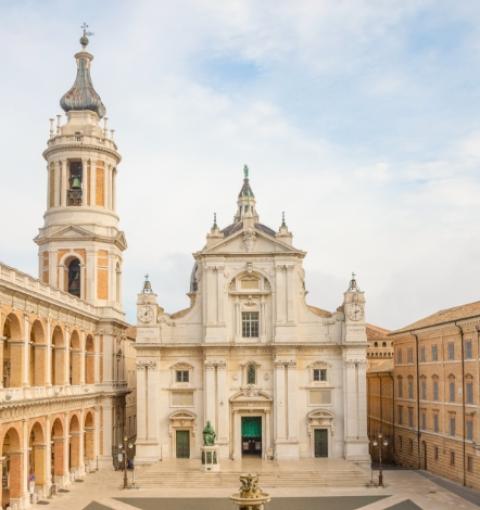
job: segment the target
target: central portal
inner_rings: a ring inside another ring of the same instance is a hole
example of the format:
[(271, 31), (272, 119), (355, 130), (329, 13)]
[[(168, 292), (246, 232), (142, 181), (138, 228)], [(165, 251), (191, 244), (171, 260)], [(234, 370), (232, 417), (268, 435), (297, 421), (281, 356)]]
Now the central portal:
[(255, 456), (262, 457), (262, 419), (260, 416), (256, 417), (249, 417), (241, 417), (241, 434), (242, 452), (242, 456)]

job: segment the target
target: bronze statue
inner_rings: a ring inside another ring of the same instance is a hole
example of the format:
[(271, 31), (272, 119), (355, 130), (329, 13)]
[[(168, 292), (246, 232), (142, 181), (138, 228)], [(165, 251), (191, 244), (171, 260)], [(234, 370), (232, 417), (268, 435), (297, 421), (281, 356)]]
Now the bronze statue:
[(210, 422), (211, 421), (207, 421), (206, 425), (203, 431), (203, 434), (204, 446), (213, 446), (215, 443), (216, 434)]

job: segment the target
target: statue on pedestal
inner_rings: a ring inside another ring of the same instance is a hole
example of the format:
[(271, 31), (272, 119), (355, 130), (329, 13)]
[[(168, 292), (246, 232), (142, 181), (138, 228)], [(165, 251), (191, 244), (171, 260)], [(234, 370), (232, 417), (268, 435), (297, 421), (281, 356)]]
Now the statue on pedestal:
[(204, 446), (213, 446), (215, 443), (216, 434), (210, 422), (211, 421), (207, 421), (206, 425), (203, 431), (203, 434)]

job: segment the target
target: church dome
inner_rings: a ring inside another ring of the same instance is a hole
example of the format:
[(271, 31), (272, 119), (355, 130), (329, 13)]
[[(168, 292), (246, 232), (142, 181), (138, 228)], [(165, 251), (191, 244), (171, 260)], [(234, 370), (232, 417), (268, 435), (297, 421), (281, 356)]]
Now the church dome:
[(77, 73), (75, 81), (73, 85), (62, 97), (60, 101), (60, 105), (65, 112), (88, 110), (96, 112), (101, 119), (106, 113), (106, 109), (102, 102), (100, 97), (93, 86), (90, 74), (90, 66), (93, 56), (85, 50), (89, 40), (85, 33), (80, 40), (82, 47), (82, 51), (78, 52), (75, 56), (77, 63)]

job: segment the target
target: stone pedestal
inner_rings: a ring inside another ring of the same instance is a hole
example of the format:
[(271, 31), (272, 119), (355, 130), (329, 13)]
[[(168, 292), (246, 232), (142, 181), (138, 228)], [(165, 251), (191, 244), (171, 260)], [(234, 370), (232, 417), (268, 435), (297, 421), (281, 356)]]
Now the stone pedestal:
[(220, 470), (220, 467), (218, 461), (218, 445), (209, 445), (207, 446), (202, 446), (201, 449), (202, 469), (206, 472), (216, 472)]

